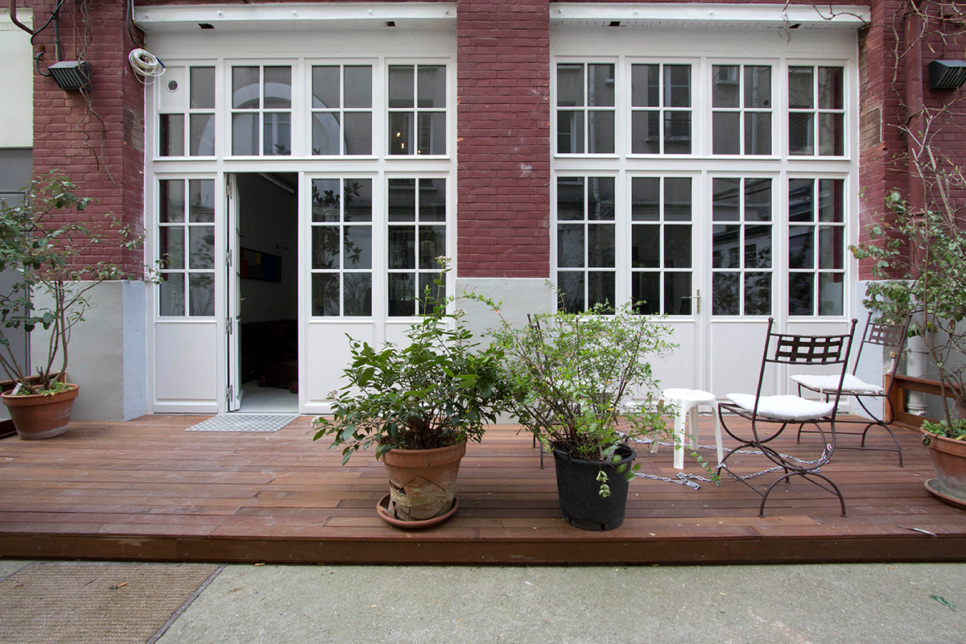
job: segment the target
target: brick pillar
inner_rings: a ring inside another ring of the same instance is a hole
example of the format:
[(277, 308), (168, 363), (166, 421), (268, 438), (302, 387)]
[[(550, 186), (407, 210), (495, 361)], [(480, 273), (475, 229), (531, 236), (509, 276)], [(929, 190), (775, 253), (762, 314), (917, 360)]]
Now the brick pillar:
[[(93, 89), (85, 94), (61, 90), (52, 78), (34, 75), (34, 177), (55, 169), (66, 171), (81, 193), (95, 200), (86, 215), (112, 213), (122, 221), (135, 225), (143, 224), (143, 123), (144, 119), (143, 88), (127, 61), (128, 52), (136, 46), (130, 37), (130, 32), (140, 35), (127, 19), (124, 0), (100, 0), (94, 1), (66, 0), (61, 8), (59, 28), (62, 60), (86, 60), (93, 67)], [(122, 264), (133, 272), (143, 265), (143, 251), (124, 251), (105, 247), (89, 258), (93, 261), (109, 261)], [(34, 37), (34, 51), (41, 47), (45, 50), (40, 66), (43, 71), (57, 61), (54, 22)], [(56, 4), (56, 0), (32, 0), (27, 3), (34, 10), (33, 29), (42, 27)]]
[(550, 241), (549, 230), (550, 197), (549, 12), (549, 0), (521, 0), (510, 3), (493, 0), (457, 0), (458, 94), (458, 277), (508, 277), (545, 278), (549, 276)]

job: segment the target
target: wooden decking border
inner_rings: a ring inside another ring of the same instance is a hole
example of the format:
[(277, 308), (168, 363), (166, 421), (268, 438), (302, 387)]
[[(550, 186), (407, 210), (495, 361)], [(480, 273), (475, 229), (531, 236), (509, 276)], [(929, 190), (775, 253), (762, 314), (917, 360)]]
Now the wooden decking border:
[[(482, 444), (470, 444), (460, 475), (460, 509), (450, 521), (432, 529), (410, 532), (392, 528), (377, 518), (373, 507), (387, 488), (381, 464), (368, 454), (358, 454), (343, 468), (339, 451), (311, 441), (310, 418), (303, 417), (276, 433), (184, 432), (201, 417), (149, 416), (124, 423), (74, 422), (64, 437), (40, 442), (0, 439), (0, 557), (172, 561), (409, 564), (677, 564), (929, 561), (966, 561), (966, 511), (942, 503), (924, 490), (933, 468), (916, 432), (900, 431), (907, 467), (899, 469), (895, 453), (841, 449), (825, 471), (843, 490), (850, 515), (842, 518), (835, 498), (800, 480), (774, 491), (762, 519), (758, 517), (759, 495), (726, 477), (719, 486), (701, 482), (699, 491), (662, 481), (633, 480), (625, 525), (610, 532), (586, 532), (569, 526), (559, 518), (552, 461), (543, 470), (529, 438), (508, 425), (490, 428)], [(673, 478), (670, 447), (655, 454), (638, 449), (643, 473)], [(729, 461), (751, 473), (764, 465), (761, 456), (738, 454)], [(792, 437), (779, 439), (779, 451), (802, 452), (814, 436), (797, 446)], [(686, 472), (703, 473), (690, 462)]]

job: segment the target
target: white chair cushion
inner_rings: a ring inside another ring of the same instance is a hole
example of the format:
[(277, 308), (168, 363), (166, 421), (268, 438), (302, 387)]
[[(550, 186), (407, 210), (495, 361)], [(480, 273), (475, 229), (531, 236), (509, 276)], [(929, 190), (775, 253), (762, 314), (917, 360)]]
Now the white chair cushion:
[[(839, 375), (792, 375), (791, 380), (813, 391), (834, 394), (839, 384)], [(885, 393), (883, 387), (868, 383), (851, 374), (846, 374), (843, 381), (842, 393), (846, 395), (881, 395)]]
[[(833, 402), (810, 400), (795, 395), (773, 395), (761, 397), (758, 406), (758, 416), (784, 421), (802, 421), (826, 417), (831, 415), (834, 406)], [(727, 398), (746, 411), (753, 412), (755, 407), (755, 396), (751, 394), (736, 394), (727, 394)]]

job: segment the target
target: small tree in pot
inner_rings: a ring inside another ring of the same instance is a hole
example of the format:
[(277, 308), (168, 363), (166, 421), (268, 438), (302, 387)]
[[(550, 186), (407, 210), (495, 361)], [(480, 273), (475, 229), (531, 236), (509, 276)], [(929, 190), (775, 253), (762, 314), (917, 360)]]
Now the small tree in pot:
[[(91, 305), (91, 290), (105, 281), (139, 277), (108, 261), (89, 261), (99, 251), (138, 249), (144, 238), (141, 231), (119, 223), (109, 215), (82, 221), (70, 212), (84, 212), (91, 200), (76, 193), (77, 188), (64, 173), (54, 171), (31, 182), (22, 201), (14, 205), (0, 202), (0, 271), (15, 271), (17, 276), (8, 292), (0, 293), (0, 365), (14, 386), (1, 396), (22, 439), (48, 438), (65, 433), (78, 385), (66, 383), (70, 342), (73, 331)], [(32, 334), (41, 329), (48, 334), (41, 340), (46, 351), (37, 351), (34, 343), (34, 356), (42, 356), (33, 367), (10, 343), (12, 333)]]
[[(320, 417), (313, 422), (317, 430), (313, 440), (331, 436), (331, 447), (342, 446), (344, 464), (357, 450), (375, 446), (375, 455), (385, 463), (390, 482), (390, 494), (376, 505), (381, 517), (400, 528), (424, 527), (446, 519), (456, 508), (456, 476), (468, 440), (481, 441), (487, 423), (493, 423), (507, 402), (499, 370), (499, 347), (480, 348), (462, 322), (463, 312), (447, 312), (453, 300), (443, 296), (443, 272), (435, 282), (435, 292), (428, 286), (421, 304), (424, 316), (407, 331), (408, 344), (401, 347), (389, 342), (380, 349), (350, 338), (351, 362), (344, 372), (345, 386), (334, 394), (332, 418)], [(440, 473), (432, 473), (426, 467), (440, 464)]]

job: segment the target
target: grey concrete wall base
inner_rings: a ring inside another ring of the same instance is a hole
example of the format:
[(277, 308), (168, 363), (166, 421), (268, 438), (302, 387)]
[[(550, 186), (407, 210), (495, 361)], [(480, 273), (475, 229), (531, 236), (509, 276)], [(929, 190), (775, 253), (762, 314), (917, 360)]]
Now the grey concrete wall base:
[[(68, 378), (82, 388), (71, 413), (74, 420), (128, 420), (147, 413), (146, 375), (147, 371), (145, 312), (146, 287), (142, 282), (103, 282), (88, 294), (93, 306), (85, 313), (85, 320), (74, 327), (69, 348)], [(34, 364), (46, 359), (46, 340), (42, 331), (34, 331), (30, 342)], [(43, 306), (44, 296), (38, 295), (37, 303)]]
[[(467, 314), (465, 318), (467, 327), (476, 337), (481, 337), (501, 323), (500, 315), (509, 322), (516, 325), (527, 323), (527, 314), (553, 312), (555, 305), (555, 293), (545, 278), (457, 278), (456, 283), (457, 307), (465, 310)], [(499, 304), (499, 315), (485, 304), (464, 297), (471, 293), (486, 297)]]

